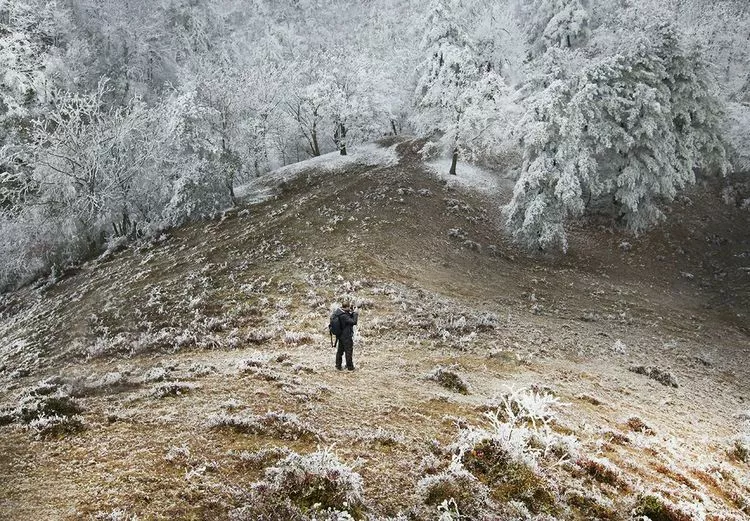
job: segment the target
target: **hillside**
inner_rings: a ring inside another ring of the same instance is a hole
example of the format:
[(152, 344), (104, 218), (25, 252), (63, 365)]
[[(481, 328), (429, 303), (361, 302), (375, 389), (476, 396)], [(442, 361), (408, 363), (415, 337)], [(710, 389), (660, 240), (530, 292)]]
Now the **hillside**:
[[(737, 520), (750, 518), (750, 433), (742, 423), (750, 420), (750, 213), (719, 205), (719, 189), (710, 183), (697, 187), (673, 208), (667, 226), (634, 239), (604, 225), (574, 225), (567, 256), (529, 255), (510, 244), (500, 233), (500, 206), (511, 196), (509, 180), (472, 170), (483, 179), (434, 175), (418, 158), (419, 142), (395, 141), (345, 159), (321, 159), (266, 175), (241, 191), (246, 203), (216, 219), (175, 229), (156, 240), (105, 255), (57, 278), (0, 297), (0, 519), (346, 519), (343, 510), (360, 519), (465, 519), (568, 519)], [(342, 294), (352, 294), (360, 308), (353, 373), (335, 371), (326, 326), (330, 308)]]

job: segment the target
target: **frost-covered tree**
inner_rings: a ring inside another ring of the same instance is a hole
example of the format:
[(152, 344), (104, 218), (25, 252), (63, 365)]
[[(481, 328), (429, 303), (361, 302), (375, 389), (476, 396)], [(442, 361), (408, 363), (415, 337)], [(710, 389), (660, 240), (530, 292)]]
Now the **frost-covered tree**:
[(512, 200), (506, 208), (507, 224), (515, 239), (530, 247), (567, 249), (564, 221), (594, 209), (607, 212), (632, 231), (638, 232), (662, 219), (661, 204), (672, 200), (680, 189), (695, 181), (695, 170), (715, 166), (725, 168), (725, 152), (718, 134), (722, 110), (711, 82), (707, 65), (697, 53), (685, 49), (674, 30), (668, 24), (650, 28), (642, 35), (630, 35), (628, 45), (588, 60), (581, 55), (567, 56), (562, 51), (549, 53), (547, 57), (551, 71), (545, 80), (547, 86), (532, 97), (522, 123), (524, 130), (524, 168), (516, 184)]
[(93, 244), (99, 241), (98, 233), (108, 230), (115, 235), (129, 235), (137, 233), (137, 220), (131, 204), (133, 193), (157, 145), (150, 134), (151, 113), (141, 102), (134, 100), (124, 107), (107, 108), (103, 101), (106, 94), (106, 84), (102, 83), (94, 94), (88, 96), (61, 94), (46, 119), (34, 120), (30, 150), (33, 166), (33, 184), (37, 187), (38, 199), (34, 203), (45, 207), (50, 215), (66, 219), (77, 229), (80, 236)]
[(516, 5), (517, 13), (533, 55), (537, 56), (542, 54), (547, 48), (574, 48), (579, 47), (587, 41), (590, 33), (590, 16), (587, 0), (517, 0)]
[(416, 103), (415, 125), (419, 131), (426, 135), (435, 135), (440, 148), (448, 151), (453, 156), (449, 174), (456, 175), (456, 166), (459, 155), (474, 156), (478, 151), (476, 146), (484, 134), (491, 129), (497, 118), (498, 108), (501, 102), (508, 94), (508, 90), (501, 77), (487, 63), (482, 63), (472, 40), (454, 17), (451, 1), (438, 0), (434, 5), (427, 19), (428, 31), (422, 43), (423, 54), (426, 58), (419, 68), (415, 93)]

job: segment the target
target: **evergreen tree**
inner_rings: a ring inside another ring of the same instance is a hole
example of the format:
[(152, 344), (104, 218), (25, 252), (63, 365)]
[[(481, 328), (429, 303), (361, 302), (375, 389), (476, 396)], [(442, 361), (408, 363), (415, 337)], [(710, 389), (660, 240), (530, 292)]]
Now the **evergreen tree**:
[(542, 54), (549, 48), (574, 48), (579, 47), (586, 43), (590, 34), (590, 16), (587, 0), (517, 0), (516, 9), (520, 23), (523, 28), (533, 56), (538, 56)]
[(568, 247), (564, 226), (566, 219), (579, 216), (588, 210), (605, 211), (633, 232), (640, 232), (664, 217), (659, 205), (673, 199), (679, 190), (695, 181), (695, 170), (713, 165), (725, 169), (725, 152), (719, 137), (721, 106), (713, 91), (707, 66), (698, 54), (684, 50), (671, 26), (649, 28), (648, 36), (634, 37), (628, 47), (615, 54), (608, 54), (590, 61), (574, 58), (567, 71), (558, 65), (567, 59), (562, 52), (552, 53), (548, 58), (559, 67), (547, 78), (548, 86), (531, 98), (524, 120), (524, 165), (510, 204), (506, 207), (508, 227), (517, 240), (530, 247)]

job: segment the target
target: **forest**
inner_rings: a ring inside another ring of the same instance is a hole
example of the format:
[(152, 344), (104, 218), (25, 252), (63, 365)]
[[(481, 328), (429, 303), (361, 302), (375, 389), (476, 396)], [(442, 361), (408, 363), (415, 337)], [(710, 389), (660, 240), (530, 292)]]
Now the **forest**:
[(330, 152), (344, 154), (353, 147), (391, 135), (411, 135), (423, 140), (422, 156), (453, 158), (451, 172), (461, 176), (459, 160), (513, 173), (516, 181), (512, 199), (504, 209), (504, 232), (531, 250), (566, 251), (566, 225), (595, 214), (637, 234), (666, 219), (664, 208), (690, 186), (715, 179), (724, 186), (725, 203), (750, 208), (747, 175), (750, 159), (750, 5), (744, 0), (440, 0), (425, 3), (402, 0), (329, 1), (309, 0), (0, 0), (0, 291), (6, 291), (138, 238), (152, 237), (180, 224), (213, 215), (238, 203), (234, 190), (246, 181), (285, 165)]

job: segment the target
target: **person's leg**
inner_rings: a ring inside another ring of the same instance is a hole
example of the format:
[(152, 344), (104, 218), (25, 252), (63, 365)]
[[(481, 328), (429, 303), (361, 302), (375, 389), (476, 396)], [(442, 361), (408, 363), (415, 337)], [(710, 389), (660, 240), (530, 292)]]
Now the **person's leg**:
[(346, 346), (345, 350), (346, 358), (346, 368), (349, 370), (354, 370), (353, 357), (353, 343), (351, 343)]
[(343, 343), (339, 342), (337, 350), (335, 359), (335, 363), (336, 369), (341, 370), (342, 368), (342, 359), (344, 352), (344, 348)]

